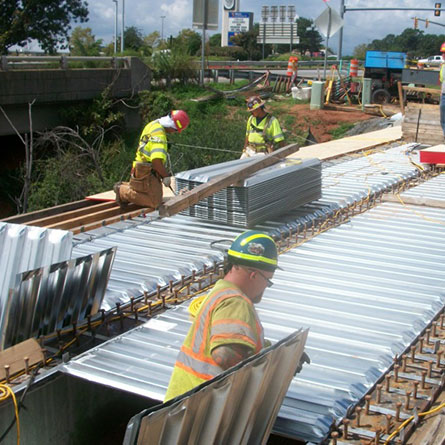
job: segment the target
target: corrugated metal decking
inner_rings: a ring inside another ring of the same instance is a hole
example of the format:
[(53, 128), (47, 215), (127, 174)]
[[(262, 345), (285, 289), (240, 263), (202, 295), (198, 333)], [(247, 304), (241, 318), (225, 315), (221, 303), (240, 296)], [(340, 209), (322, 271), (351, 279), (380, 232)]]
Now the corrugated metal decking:
[(27, 339), (52, 333), (69, 325), (85, 320), (87, 316), (96, 314), (99, 310), (104, 296), (116, 249), (112, 248), (107, 250), (80, 258), (48, 266), (16, 275), (16, 281), (10, 292), (3, 312), (0, 316), (0, 350), (7, 348)]
[(49, 265), (55, 262), (65, 261), (71, 259), (72, 241), (73, 236), (71, 232), (67, 231), (0, 222), (0, 250), (1, 254), (0, 261), (0, 318), (7, 299), (10, 287), (15, 281), (16, 274), (41, 267)]
[[(170, 218), (149, 220), (140, 218), (105, 227), (89, 233), (76, 235), (78, 241), (73, 249), (73, 256), (81, 256), (114, 246), (118, 247), (103, 307), (107, 310), (115, 306), (115, 302), (128, 302), (130, 298), (142, 295), (144, 291), (154, 291), (157, 285), (166, 285), (171, 280), (179, 280), (182, 275), (190, 275), (193, 270), (202, 270), (204, 265), (211, 266), (213, 262), (222, 260), (222, 254), (209, 248), (209, 243), (217, 239), (225, 238), (234, 239), (243, 229), (219, 223), (178, 215)], [(278, 237), (284, 232), (294, 231), (310, 225), (313, 221), (326, 218), (347, 205), (367, 198), (373, 193), (379, 193), (418, 175), (418, 170), (404, 153), (417, 144), (409, 144), (378, 153), (331, 166), (322, 170), (323, 180), (322, 198), (292, 211), (276, 219), (267, 221), (255, 227)]]
[[(284, 270), (275, 272), (275, 286), (267, 291), (258, 308), (266, 336), (275, 342), (300, 327), (310, 327), (307, 349), (312, 361), (292, 383), (279, 414), (274, 430), (285, 435), (318, 442), (326, 435), (333, 419), (342, 418), (349, 406), (360, 399), (390, 365), (394, 354), (399, 354), (406, 348), (444, 303), (445, 252), (442, 247), (445, 241), (445, 210), (424, 208), (421, 215), (417, 208), (386, 203), (354, 218), (348, 223), (324, 233), (303, 245), (280, 256), (280, 263)], [(187, 308), (184, 304), (167, 311), (146, 324), (75, 359), (64, 367), (68, 373), (104, 384), (117, 387), (159, 400), (163, 398), (177, 354), (190, 324)]]
[[(250, 227), (271, 217), (275, 217), (290, 209), (300, 206), (320, 198), (321, 194), (321, 162), (317, 159), (312, 159), (301, 161), (288, 159), (255, 173), (238, 184), (226, 188), (205, 199), (183, 211), (182, 214), (244, 227)], [(237, 160), (223, 163), (216, 166), (204, 167), (193, 170), (182, 172), (176, 175), (176, 183), (178, 191), (185, 189), (190, 190), (219, 176), (231, 172), (244, 164), (246, 160)]]
[(221, 374), (211, 382), (207, 382), (182, 397), (177, 398), (164, 405), (147, 410), (133, 417), (128, 424), (123, 445), (146, 443), (153, 445), (186, 443), (197, 445), (220, 444), (263, 444), (267, 441), (280, 406), (302, 355), (308, 331), (294, 333), (276, 344), (262, 351), (257, 355)]

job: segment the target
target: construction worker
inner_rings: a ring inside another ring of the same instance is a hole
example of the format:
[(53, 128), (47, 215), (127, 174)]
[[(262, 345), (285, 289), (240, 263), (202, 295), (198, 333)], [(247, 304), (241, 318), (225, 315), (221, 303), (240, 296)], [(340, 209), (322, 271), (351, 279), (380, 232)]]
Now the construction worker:
[(443, 131), (444, 137), (445, 139), (445, 41), (441, 46), (440, 50), (442, 57), (442, 63), (440, 68), (440, 72), (439, 76), (441, 84), (440, 110), (440, 123)]
[(247, 109), (251, 114), (247, 122), (246, 136), (242, 155), (241, 159), (253, 156), (259, 154), (271, 153), (277, 148), (284, 146), (284, 136), (278, 120), (265, 110), (265, 102), (258, 96), (252, 96), (247, 101)]
[(115, 184), (114, 191), (116, 194), (116, 200), (123, 208), (128, 202), (154, 209), (158, 208), (162, 201), (162, 182), (166, 187), (171, 187), (171, 175), (165, 166), (167, 158), (167, 133), (181, 132), (186, 129), (189, 124), (189, 118), (186, 112), (182, 110), (173, 110), (167, 115), (151, 122), (146, 125), (141, 135), (129, 182)]
[(262, 326), (254, 306), (261, 301), (265, 289), (273, 284), (271, 280), (278, 265), (276, 244), (271, 237), (261, 232), (251, 230), (243, 233), (234, 240), (228, 252), (228, 263), (226, 276), (216, 283), (213, 289), (203, 301), (178, 355), (165, 398), (166, 401), (180, 395), (209, 380), (248, 357), (260, 351), (265, 345)]

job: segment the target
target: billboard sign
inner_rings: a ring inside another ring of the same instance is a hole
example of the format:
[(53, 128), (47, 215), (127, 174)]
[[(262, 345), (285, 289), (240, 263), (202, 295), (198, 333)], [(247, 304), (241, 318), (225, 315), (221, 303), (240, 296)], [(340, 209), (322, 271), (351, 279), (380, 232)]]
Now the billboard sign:
[(233, 43), (231, 43), (231, 38), (236, 35), (240, 33), (247, 32), (251, 29), (253, 21), (253, 13), (249, 12), (228, 12), (228, 45), (233, 47)]

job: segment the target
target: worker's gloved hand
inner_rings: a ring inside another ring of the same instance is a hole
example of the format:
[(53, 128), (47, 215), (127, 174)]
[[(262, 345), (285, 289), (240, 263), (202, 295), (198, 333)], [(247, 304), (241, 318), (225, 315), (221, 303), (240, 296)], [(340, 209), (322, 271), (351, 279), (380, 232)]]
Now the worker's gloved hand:
[(171, 185), (171, 178), (172, 177), (168, 176), (162, 179), (163, 184), (167, 187), (170, 187)]
[(311, 363), (310, 358), (304, 351), (294, 374), (295, 375), (301, 372), (304, 363), (308, 363), (309, 364)]

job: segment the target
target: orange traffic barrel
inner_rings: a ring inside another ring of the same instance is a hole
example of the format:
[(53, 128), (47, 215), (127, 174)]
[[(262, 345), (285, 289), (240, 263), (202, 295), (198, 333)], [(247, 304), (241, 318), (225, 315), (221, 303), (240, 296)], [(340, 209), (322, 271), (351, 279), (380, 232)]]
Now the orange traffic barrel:
[[(350, 67), (349, 74), (351, 78), (356, 77), (358, 77), (358, 65), (359, 63), (357, 59), (351, 59), (350, 63)], [(357, 87), (358, 87), (357, 83), (353, 82), (351, 84), (351, 92), (353, 93), (357, 92)]]
[(294, 56), (290, 56), (288, 61), (287, 76), (291, 77), (292, 76), (297, 73), (298, 69), (298, 57)]
[(358, 69), (359, 61), (356, 59), (352, 59), (350, 62), (350, 77), (358, 77)]

